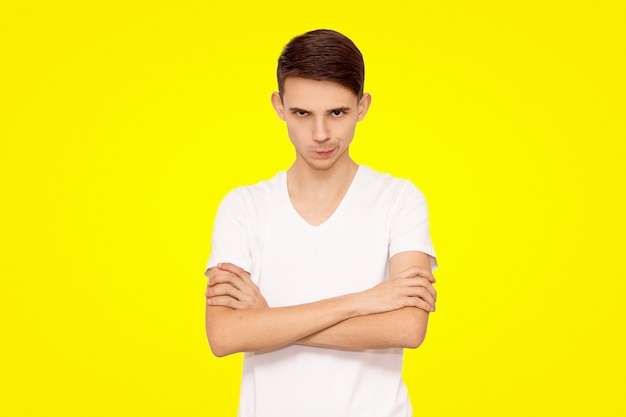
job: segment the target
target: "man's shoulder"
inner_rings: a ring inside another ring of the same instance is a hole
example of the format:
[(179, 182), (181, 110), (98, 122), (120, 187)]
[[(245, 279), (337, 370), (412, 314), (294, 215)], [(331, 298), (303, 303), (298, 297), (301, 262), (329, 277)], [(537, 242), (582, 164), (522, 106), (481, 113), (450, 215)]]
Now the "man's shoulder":
[(379, 172), (367, 166), (360, 165), (360, 170), (362, 173), (363, 182), (362, 180), (363, 189), (369, 190), (371, 192), (379, 195), (382, 194), (392, 194), (394, 195), (408, 193), (421, 193), (413, 183), (411, 180), (394, 176), (392, 174)]
[(271, 178), (260, 181), (254, 184), (241, 186), (234, 189), (233, 192), (245, 193), (258, 194), (264, 194), (269, 192), (273, 192), (280, 188), (285, 177), (285, 171), (279, 171)]
[(230, 191), (224, 198), (224, 202), (238, 202), (246, 206), (252, 205), (253, 207), (268, 199), (273, 198), (280, 189), (284, 181), (285, 171), (280, 171), (273, 177), (251, 185), (245, 185), (237, 187)]

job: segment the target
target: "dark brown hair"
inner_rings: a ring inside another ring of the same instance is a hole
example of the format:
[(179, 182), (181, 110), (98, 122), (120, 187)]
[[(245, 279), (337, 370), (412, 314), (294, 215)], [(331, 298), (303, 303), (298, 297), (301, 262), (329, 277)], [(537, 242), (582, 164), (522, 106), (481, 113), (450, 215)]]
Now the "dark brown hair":
[(343, 34), (332, 30), (314, 30), (293, 38), (284, 48), (278, 60), (277, 75), (279, 93), (282, 99), (285, 80), (289, 77), (298, 77), (322, 81), (333, 81), (351, 90), (359, 99), (363, 96), (364, 75), (365, 71), (362, 54), (353, 42)]

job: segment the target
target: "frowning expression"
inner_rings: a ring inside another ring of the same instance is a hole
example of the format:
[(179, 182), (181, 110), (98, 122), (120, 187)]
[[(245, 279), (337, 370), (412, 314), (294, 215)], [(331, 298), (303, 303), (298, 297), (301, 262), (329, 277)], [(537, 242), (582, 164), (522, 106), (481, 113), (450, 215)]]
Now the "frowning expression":
[(349, 160), (349, 146), (355, 134), (356, 123), (365, 117), (371, 101), (369, 94), (364, 94), (360, 100), (351, 90), (337, 83), (330, 81), (320, 81), (295, 77), (285, 79), (282, 101), (278, 93), (272, 94), (272, 102), (279, 117), (286, 122), (289, 137), (296, 150), (296, 164), (305, 163), (311, 168), (319, 170), (331, 169), (338, 162)]

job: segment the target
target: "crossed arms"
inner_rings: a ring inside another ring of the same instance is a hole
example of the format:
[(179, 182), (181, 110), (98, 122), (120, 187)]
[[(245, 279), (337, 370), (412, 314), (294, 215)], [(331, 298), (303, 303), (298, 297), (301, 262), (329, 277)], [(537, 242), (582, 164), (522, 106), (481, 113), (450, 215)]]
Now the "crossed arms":
[(209, 279), (206, 292), (206, 333), (213, 353), (217, 356), (224, 356), (232, 353), (270, 350), (293, 344), (350, 350), (374, 349), (396, 347), (417, 348), (425, 338), (429, 312), (434, 311), (437, 294), (432, 284), (436, 282), (430, 270), (429, 256), (421, 252), (401, 252), (390, 259), (390, 278), (365, 291), (294, 306), (270, 308), (247, 272), (233, 264), (221, 264), (205, 272)]

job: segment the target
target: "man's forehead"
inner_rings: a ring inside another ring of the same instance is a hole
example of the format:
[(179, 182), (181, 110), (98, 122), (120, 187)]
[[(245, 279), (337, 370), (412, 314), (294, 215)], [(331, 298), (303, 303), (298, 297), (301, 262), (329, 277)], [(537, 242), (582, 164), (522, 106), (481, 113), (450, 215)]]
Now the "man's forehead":
[(331, 81), (322, 81), (293, 77), (289, 77), (285, 82), (285, 87), (283, 93), (283, 103), (288, 107), (306, 108), (307, 106), (329, 110), (340, 108), (351, 108), (357, 105), (358, 98), (351, 90), (338, 83)]

